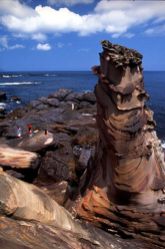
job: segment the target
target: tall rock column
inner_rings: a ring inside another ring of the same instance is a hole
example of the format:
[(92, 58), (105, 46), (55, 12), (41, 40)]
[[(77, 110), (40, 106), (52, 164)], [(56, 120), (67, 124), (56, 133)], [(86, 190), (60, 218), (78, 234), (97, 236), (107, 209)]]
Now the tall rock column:
[(148, 95), (144, 88), (142, 62), (142, 55), (133, 49), (128, 49), (122, 46), (114, 45), (108, 41), (102, 41), (103, 51), (100, 55), (100, 61), (101, 65), (93, 68), (93, 70), (99, 77), (98, 83), (95, 88), (95, 93), (97, 100), (97, 123), (99, 131), (99, 140), (97, 146), (94, 165), (87, 172), (88, 178), (85, 182), (81, 200), (78, 204), (77, 209), (77, 214), (82, 217), (111, 230), (117, 231), (134, 236), (138, 233), (141, 236), (151, 240), (158, 244), (161, 239), (165, 241), (164, 233), (161, 227), (165, 227), (165, 188), (165, 170), (164, 155), (162, 151), (160, 141), (157, 137), (155, 130), (155, 123), (153, 119), (153, 112), (146, 106), (146, 102)]

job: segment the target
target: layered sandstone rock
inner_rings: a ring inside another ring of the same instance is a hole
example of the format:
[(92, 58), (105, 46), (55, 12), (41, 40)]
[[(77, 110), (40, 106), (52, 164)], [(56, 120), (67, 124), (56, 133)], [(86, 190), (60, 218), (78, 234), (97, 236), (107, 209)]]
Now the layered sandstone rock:
[(95, 161), (93, 167), (88, 170), (88, 180), (84, 183), (89, 185), (87, 185), (81, 201), (77, 207), (77, 211), (79, 216), (89, 220), (110, 229), (134, 236), (138, 233), (138, 236), (144, 236), (155, 243), (164, 245), (165, 239), (165, 233), (162, 231), (165, 226), (165, 209), (164, 205), (165, 201), (164, 189), (165, 185), (165, 168), (164, 157), (160, 143), (154, 130), (155, 124), (152, 111), (146, 107), (146, 102), (148, 95), (144, 88), (142, 62), (142, 56), (137, 51), (120, 46), (114, 45), (107, 41), (102, 41), (103, 51), (100, 55), (100, 59), (101, 65), (93, 69), (99, 78), (98, 83), (95, 88), (95, 93), (97, 101), (97, 123), (99, 131), (99, 139), (95, 156)]

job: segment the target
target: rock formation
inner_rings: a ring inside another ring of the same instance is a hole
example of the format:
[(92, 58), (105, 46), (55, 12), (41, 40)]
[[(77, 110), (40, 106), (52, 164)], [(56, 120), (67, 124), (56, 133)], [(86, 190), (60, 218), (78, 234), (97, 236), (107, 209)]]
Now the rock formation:
[(59, 206), (57, 203), (41, 190), (35, 186), (31, 184), (26, 183), (6, 174), (5, 172), (1, 171), (0, 174), (0, 214), (4, 214), (11, 217), (20, 219), (25, 220), (30, 220), (39, 221), (46, 224), (50, 224), (63, 229), (70, 230), (74, 232), (82, 233), (82, 234), (86, 235), (80, 225), (73, 220), (71, 216), (64, 208)]
[(0, 147), (0, 166), (7, 167), (23, 169), (31, 168), (35, 168), (37, 164), (38, 159), (39, 159), (37, 154), (32, 152), (20, 149), (13, 148), (8, 146), (5, 144), (1, 144)]
[[(96, 98), (92, 92), (76, 93), (66, 89), (61, 89), (47, 97), (43, 97), (7, 114), (0, 121), (0, 248), (4, 249), (13, 248), (19, 249), (28, 248), (38, 249), (57, 248), (89, 249), (126, 248), (156, 249), (165, 248), (165, 202), (164, 189), (165, 181), (163, 153), (158, 139), (154, 130), (155, 126), (152, 112), (146, 106), (147, 94), (144, 89), (142, 68), (141, 63), (142, 57), (138, 52), (103, 41), (103, 51), (100, 55), (101, 65), (92, 69), (99, 77), (99, 81), (95, 89)], [(72, 214), (91, 222), (79, 222), (70, 215), (65, 209), (72, 210)], [(21, 136), (17, 136), (18, 126), (21, 130)], [(32, 134), (28, 131), (29, 123), (32, 127)], [(97, 226), (101, 227), (110, 233), (101, 230)], [(119, 235), (125, 236), (123, 240)], [(97, 114), (96, 111), (96, 101), (97, 99)], [(63, 204), (64, 208), (57, 204)], [(96, 126), (97, 118), (98, 131)]]
[(64, 208), (60, 206), (43, 191), (31, 184), (26, 183), (8, 175), (0, 167), (0, 249), (22, 249), (26, 248), (41, 249), (55, 248), (64, 249), (86, 249), (84, 248), (92, 249), (99, 248), (97, 249), (129, 248), (131, 249), (139, 247), (143, 249), (151, 248), (150, 246), (143, 242), (135, 240), (133, 241), (125, 240), (118, 238), (98, 229), (93, 226), (73, 219), (69, 213)]
[(160, 142), (155, 132), (155, 124), (152, 111), (146, 106), (146, 102), (148, 95), (144, 88), (142, 62), (142, 55), (133, 49), (128, 49), (122, 46), (114, 45), (108, 41), (102, 41), (103, 51), (100, 55), (100, 59), (101, 65), (93, 68), (93, 70), (99, 77), (98, 83), (95, 88), (95, 93), (97, 101), (97, 123), (99, 131), (99, 140), (97, 146), (94, 162), (92, 168), (90, 167), (87, 173), (88, 179), (84, 180), (83, 192), (81, 201), (77, 205), (77, 212), (78, 216), (91, 221), (107, 229), (131, 236), (143, 237), (149, 241), (156, 244), (165, 246), (165, 233), (163, 230), (165, 226), (165, 170), (164, 155), (162, 151)]

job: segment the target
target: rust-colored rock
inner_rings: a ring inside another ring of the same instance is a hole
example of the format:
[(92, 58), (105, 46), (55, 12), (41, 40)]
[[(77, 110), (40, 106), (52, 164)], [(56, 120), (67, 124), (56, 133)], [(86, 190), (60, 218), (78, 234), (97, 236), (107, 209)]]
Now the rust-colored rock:
[(100, 55), (101, 66), (93, 68), (94, 73), (98, 74), (99, 80), (95, 88), (95, 93), (97, 101), (97, 123), (99, 131), (99, 138), (95, 156), (95, 161), (93, 166), (87, 174), (90, 179), (81, 200), (77, 206), (77, 215), (91, 221), (108, 229), (117, 231), (128, 236), (139, 237), (143, 237), (149, 241), (158, 245), (165, 247), (165, 234), (163, 230), (165, 226), (165, 220), (162, 216), (165, 212), (165, 193), (164, 189), (165, 185), (165, 170), (164, 155), (162, 151), (161, 145), (154, 130), (155, 124), (152, 111), (147, 108), (145, 103), (148, 98), (148, 96), (144, 89), (142, 62), (142, 55), (136, 51), (118, 45), (114, 45), (107, 41), (102, 41), (103, 51)]

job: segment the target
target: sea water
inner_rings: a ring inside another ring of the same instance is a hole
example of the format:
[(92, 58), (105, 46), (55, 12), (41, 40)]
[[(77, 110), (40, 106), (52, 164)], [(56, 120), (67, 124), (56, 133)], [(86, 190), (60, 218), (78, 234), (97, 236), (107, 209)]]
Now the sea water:
[[(67, 88), (77, 92), (84, 91), (93, 91), (94, 87), (97, 82), (97, 77), (89, 71), (55, 71), (51, 72), (44, 71), (46, 72), (0, 72), (0, 91), (5, 91), (9, 100), (13, 96), (17, 96), (21, 98), (21, 104), (23, 105), (29, 102), (42, 96), (46, 96), (60, 88)], [(145, 71), (144, 74), (144, 82), (146, 91), (149, 93), (150, 97), (148, 104), (154, 112), (154, 118), (157, 124), (157, 130), (159, 138), (163, 141), (165, 141), (165, 72), (151, 71)], [(15, 107), (14, 104), (8, 103), (9, 108)]]

